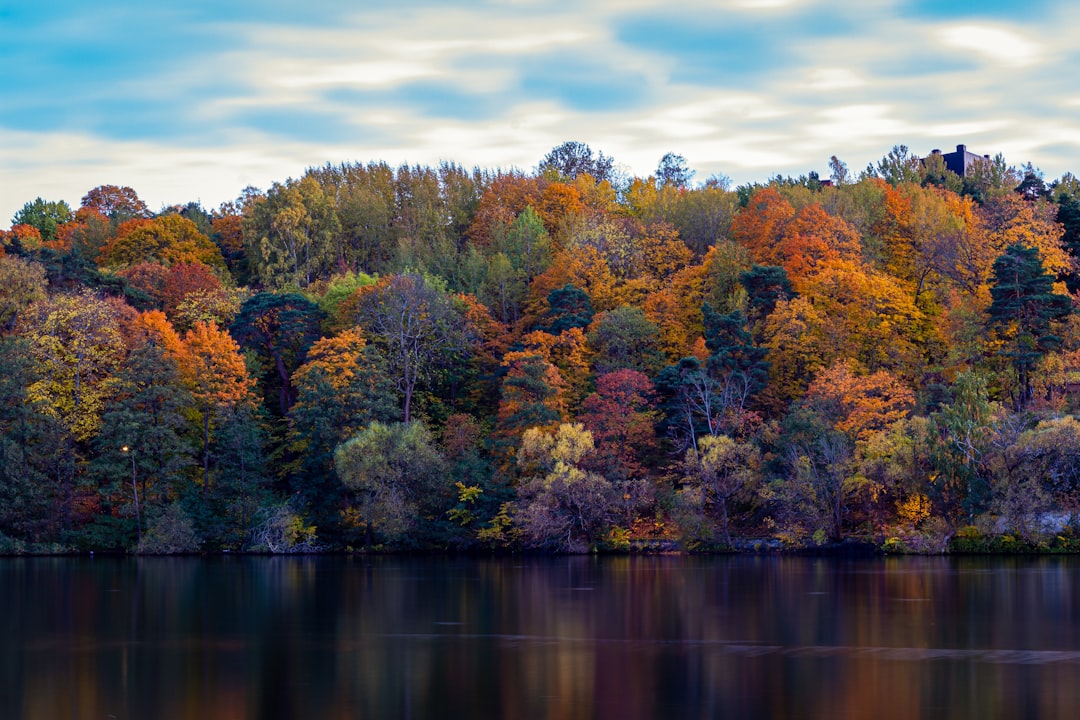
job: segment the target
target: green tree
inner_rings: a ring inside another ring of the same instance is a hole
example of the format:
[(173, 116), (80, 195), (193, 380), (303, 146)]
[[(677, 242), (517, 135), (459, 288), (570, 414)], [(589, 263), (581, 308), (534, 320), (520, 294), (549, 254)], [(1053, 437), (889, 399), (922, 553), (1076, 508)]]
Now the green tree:
[(990, 323), (1004, 342), (1002, 354), (1009, 359), (1016, 374), (1018, 387), (1017, 404), (1020, 408), (1026, 407), (1032, 399), (1031, 373), (1043, 355), (1061, 345), (1062, 338), (1052, 332), (1052, 324), (1063, 319), (1071, 313), (1071, 299), (1053, 291), (1054, 278), (1045, 271), (1037, 249), (1014, 243), (994, 262), (991, 289), (992, 303), (989, 309)]
[(557, 335), (566, 330), (573, 328), (586, 328), (593, 319), (593, 308), (587, 293), (568, 282), (564, 287), (553, 290), (548, 294), (548, 301), (549, 309), (543, 319), (543, 329), (553, 335)]
[(423, 276), (416, 274), (394, 275), (361, 297), (358, 319), (367, 336), (385, 360), (388, 375), (394, 381), (403, 400), (403, 418), (406, 423), (411, 422), (414, 397), (418, 387), (436, 387), (448, 373), (458, 372), (473, 344), (473, 334), (457, 305), (443, 290)]
[(724, 435), (703, 437), (696, 448), (688, 449), (683, 465), (686, 481), (684, 492), (696, 493), (702, 512), (710, 505), (719, 511), (722, 535), (726, 545), (731, 546), (731, 537), (729, 529), (729, 506), (736, 498), (749, 492), (759, 479), (760, 463), (760, 452), (753, 443), (734, 440)]
[(283, 417), (295, 401), (296, 392), (292, 382), (292, 374), (303, 364), (308, 350), (320, 335), (323, 314), (316, 304), (302, 295), (295, 293), (280, 294), (264, 292), (247, 298), (228, 331), (241, 347), (254, 351), (264, 364), (265, 372), (261, 379), (267, 397), (278, 396), (276, 409)]
[(372, 421), (388, 423), (399, 420), (401, 415), (395, 390), (375, 352), (366, 345), (358, 329), (354, 328), (332, 338), (321, 339), (312, 346), (305, 363), (293, 374), (298, 396), (289, 413), (288, 446), (289, 454), (287, 469), (292, 489), (300, 495), (309, 516), (321, 530), (321, 538), (333, 540), (333, 527), (340, 523), (340, 513), (345, 505), (346, 491), (334, 470), (334, 450)]
[[(164, 348), (151, 341), (133, 351), (124, 366), (112, 380), (112, 398), (102, 415), (101, 430), (94, 442), (97, 451), (94, 464), (104, 505), (111, 510), (134, 520), (135, 539), (140, 545), (148, 518), (161, 513), (170, 499), (183, 494), (183, 469), (193, 464), (192, 449), (184, 437), (188, 424), (181, 411), (191, 401), (181, 384), (176, 363), (167, 357)], [(131, 547), (131, 538), (116, 538), (117, 547)]]
[(58, 420), (39, 403), (29, 398), (28, 387), (34, 382), (37, 369), (27, 342), (21, 338), (1, 337), (0, 342), (0, 364), (5, 369), (0, 375), (0, 534), (21, 542), (38, 543), (58, 539), (61, 528), (60, 514), (54, 512), (62, 507), (61, 489), (70, 470), (63, 461), (70, 441), (65, 430)]
[(931, 462), (934, 469), (931, 479), (929, 494), (939, 513), (954, 522), (965, 517), (969, 523), (987, 507), (990, 497), (990, 478), (984, 461), (994, 439), (994, 424), (1001, 413), (1000, 407), (989, 399), (985, 376), (975, 372), (960, 373), (951, 389), (952, 401), (930, 416), (928, 431)]
[(370, 545), (376, 534), (393, 543), (419, 542), (424, 520), (437, 515), (443, 516), (452, 503), (452, 486), (445, 477), (445, 461), (438, 452), (427, 428), (420, 422), (386, 424), (374, 422), (335, 450), (335, 466), (340, 479), (356, 498), (356, 515), (364, 529), (366, 545)]
[(256, 277), (264, 286), (275, 289), (304, 289), (321, 276), (327, 276), (340, 267), (336, 261), (342, 258), (342, 246), (338, 239), (341, 227), (333, 202), (314, 177), (306, 176), (299, 181), (291, 180), (284, 185), (275, 183), (265, 197), (257, 198), (246, 211), (242, 223), (244, 242), (249, 262)]
[(660, 332), (658, 326), (649, 320), (640, 308), (629, 306), (620, 306), (596, 319), (589, 327), (588, 342), (594, 352), (593, 369), (599, 375), (623, 369), (635, 370), (650, 376), (654, 375), (664, 366), (664, 357), (660, 350)]
[(47, 242), (56, 239), (58, 226), (73, 220), (73, 214), (69, 205), (63, 201), (56, 202), (47, 201), (39, 197), (32, 202), (27, 203), (12, 217), (12, 226), (24, 224), (37, 228), (41, 235), (42, 240)]

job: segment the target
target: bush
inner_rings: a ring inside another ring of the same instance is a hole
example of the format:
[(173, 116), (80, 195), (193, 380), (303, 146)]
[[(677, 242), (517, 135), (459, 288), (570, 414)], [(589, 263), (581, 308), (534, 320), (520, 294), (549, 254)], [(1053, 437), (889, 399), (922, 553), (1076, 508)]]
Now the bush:
[(173, 554), (197, 552), (201, 544), (201, 540), (196, 533), (191, 519), (179, 504), (174, 503), (166, 508), (151, 524), (138, 549), (139, 554)]

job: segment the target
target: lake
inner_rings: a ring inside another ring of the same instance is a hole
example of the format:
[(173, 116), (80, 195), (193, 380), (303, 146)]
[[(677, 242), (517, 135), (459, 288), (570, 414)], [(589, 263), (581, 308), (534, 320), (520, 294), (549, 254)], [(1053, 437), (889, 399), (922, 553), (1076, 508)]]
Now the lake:
[(1076, 718), (1080, 706), (1080, 558), (891, 558), (853, 561), (788, 557), (658, 556), (483, 559), (361, 557), (83, 558), (0, 559), (0, 616), (5, 634), (0, 662), (0, 718), (40, 719), (443, 718), (629, 719), (638, 718)]

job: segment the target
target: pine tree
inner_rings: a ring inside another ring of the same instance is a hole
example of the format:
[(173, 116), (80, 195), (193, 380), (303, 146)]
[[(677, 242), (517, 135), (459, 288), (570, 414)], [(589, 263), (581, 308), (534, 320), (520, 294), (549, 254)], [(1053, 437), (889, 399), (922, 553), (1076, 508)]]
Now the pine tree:
[(1048, 352), (1060, 346), (1062, 338), (1052, 332), (1052, 323), (1064, 319), (1071, 311), (1071, 302), (1068, 296), (1053, 291), (1054, 278), (1044, 270), (1039, 251), (1035, 248), (1014, 243), (994, 262), (991, 291), (992, 303), (989, 311), (990, 323), (1004, 341), (1002, 353), (1011, 363), (1016, 373), (1019, 390), (1017, 403), (1020, 408), (1026, 407), (1032, 398), (1031, 374), (1040, 359)]

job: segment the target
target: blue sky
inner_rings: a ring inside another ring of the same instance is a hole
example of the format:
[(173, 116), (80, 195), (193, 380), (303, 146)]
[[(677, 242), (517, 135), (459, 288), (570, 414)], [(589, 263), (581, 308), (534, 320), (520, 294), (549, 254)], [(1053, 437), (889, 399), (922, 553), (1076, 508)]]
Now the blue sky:
[(1063, 0), (688, 0), (675, 4), (652, 0), (381, 2), (187, 0), (178, 2), (0, 0), (0, 228), (26, 202), (39, 196), (77, 206), (84, 192), (103, 183), (133, 186), (152, 208), (196, 199), (211, 209), (251, 185), (263, 188), (326, 162), (457, 163), (467, 166), (533, 168), (548, 150), (566, 140), (579, 140), (610, 156), (630, 175), (648, 175), (669, 150), (684, 155), (700, 180), (721, 172), (738, 183), (815, 170), (826, 175), (828, 158), (835, 153), (856, 172), (902, 143), (919, 155), (965, 143), (976, 153), (1002, 153), (1012, 165), (1033, 161), (1051, 179), (1080, 170), (1080, 4)]

